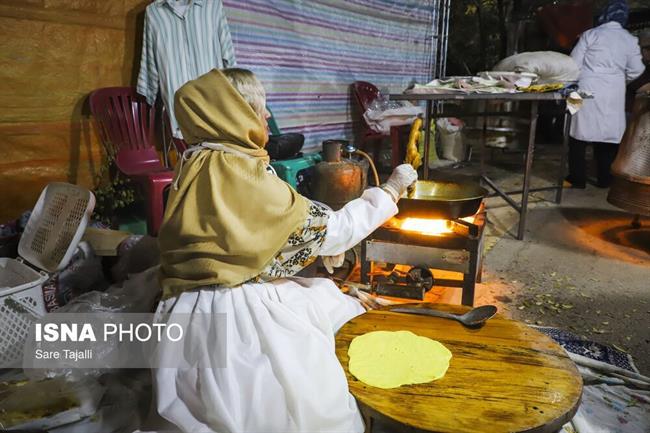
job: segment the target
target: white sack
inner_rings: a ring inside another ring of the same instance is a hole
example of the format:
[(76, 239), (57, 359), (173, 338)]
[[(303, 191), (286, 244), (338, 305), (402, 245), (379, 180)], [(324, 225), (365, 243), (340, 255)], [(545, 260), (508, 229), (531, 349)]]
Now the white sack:
[(550, 51), (537, 51), (535, 52), (525, 52), (508, 57), (500, 61), (494, 68), (495, 71), (529, 72), (537, 74), (540, 78), (540, 82), (564, 82), (577, 81), (580, 73), (578, 66), (570, 56), (561, 53)]

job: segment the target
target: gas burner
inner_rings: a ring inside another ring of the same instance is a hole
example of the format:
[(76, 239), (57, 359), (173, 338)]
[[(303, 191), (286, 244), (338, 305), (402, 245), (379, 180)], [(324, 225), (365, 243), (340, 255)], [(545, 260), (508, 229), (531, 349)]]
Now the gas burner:
[(414, 299), (423, 299), (425, 293), (433, 287), (434, 283), (433, 275), (429, 269), (414, 267), (409, 268), (405, 271), (399, 268), (404, 266), (396, 266), (391, 269), (383, 271), (379, 271), (372, 273), (375, 293), (388, 296), (403, 297), (405, 292), (412, 295)]
[[(393, 218), (370, 235), (362, 244), (362, 256), (361, 279), (363, 283), (371, 284), (376, 294), (422, 300), (426, 291), (435, 286), (462, 287), (462, 305), (473, 305), (474, 299), (475, 283), (480, 282), (482, 267), (483, 236), (485, 225), (485, 216), (484, 203), (473, 217), (452, 220), (410, 219)], [(436, 270), (455, 271), (463, 274), (462, 280), (436, 278)], [(386, 264), (383, 270), (379, 268), (378, 263)]]

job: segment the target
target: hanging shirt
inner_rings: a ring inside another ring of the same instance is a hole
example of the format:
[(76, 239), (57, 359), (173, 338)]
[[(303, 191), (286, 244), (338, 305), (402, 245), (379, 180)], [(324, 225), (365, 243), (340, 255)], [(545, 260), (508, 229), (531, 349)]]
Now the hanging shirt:
[(170, 120), (174, 137), (182, 138), (174, 114), (174, 94), (183, 84), (204, 74), (215, 68), (231, 67), (235, 65), (234, 49), (222, 2), (221, 0), (191, 0), (184, 2), (169, 0), (156, 0), (146, 8), (142, 54), (137, 85), (137, 92), (145, 96), (149, 104), (153, 105), (159, 90)]

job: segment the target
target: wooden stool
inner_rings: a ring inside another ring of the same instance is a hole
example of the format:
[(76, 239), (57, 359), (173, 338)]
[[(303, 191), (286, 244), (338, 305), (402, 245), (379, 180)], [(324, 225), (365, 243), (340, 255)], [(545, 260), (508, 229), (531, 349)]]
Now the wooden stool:
[[(519, 322), (507, 319), (498, 314), (479, 329), (469, 329), (455, 321), (425, 316), (398, 313), (382, 310), (372, 310), (345, 324), (336, 336), (336, 353), (347, 375), (350, 391), (355, 396), (366, 419), (367, 431), (372, 430), (372, 419), (382, 420), (410, 431), (422, 431), (442, 433), (495, 433), (502, 432), (555, 433), (573, 417), (578, 407), (582, 391), (582, 379), (575, 366), (561, 347), (548, 337)], [(453, 356), (447, 374), (440, 380), (424, 384), (403, 386), (392, 389), (382, 389), (369, 386), (357, 380), (348, 371), (348, 347), (354, 337), (378, 330), (394, 331), (405, 330), (439, 341), (451, 351)], [(432, 308), (458, 313), (468, 311), (469, 307), (440, 304), (428, 304)]]

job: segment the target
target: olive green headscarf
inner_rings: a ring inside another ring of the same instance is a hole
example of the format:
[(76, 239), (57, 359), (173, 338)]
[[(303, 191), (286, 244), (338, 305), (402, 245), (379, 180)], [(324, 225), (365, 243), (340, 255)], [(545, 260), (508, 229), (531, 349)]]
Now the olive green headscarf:
[(205, 149), (194, 152), (177, 172), (177, 188), (171, 190), (159, 236), (161, 252), (161, 281), (165, 298), (202, 286), (215, 285), (234, 287), (258, 275), (284, 245), (291, 234), (303, 224), (306, 218), (309, 202), (282, 180), (267, 172), (268, 153), (264, 149), (266, 138), (264, 125), (251, 107), (219, 70), (212, 71), (186, 84), (177, 91), (175, 97), (175, 114), (185, 140), (190, 144), (209, 142), (223, 145), (237, 153)]

